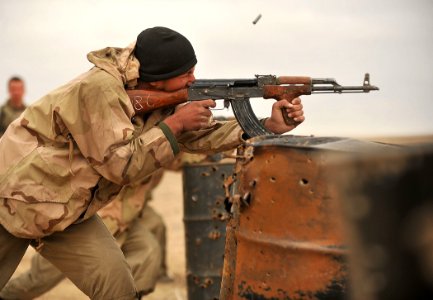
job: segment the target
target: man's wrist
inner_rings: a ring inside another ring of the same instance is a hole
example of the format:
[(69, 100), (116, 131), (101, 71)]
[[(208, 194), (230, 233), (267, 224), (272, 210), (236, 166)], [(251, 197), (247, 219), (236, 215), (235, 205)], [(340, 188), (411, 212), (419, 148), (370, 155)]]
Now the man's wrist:
[(183, 133), (183, 125), (174, 118), (171, 116), (164, 120), (165, 125), (169, 127), (174, 136), (178, 137), (179, 135)]
[(270, 119), (271, 118), (266, 117), (268, 118), (261, 119), (260, 122), (263, 126), (264, 127), (269, 131), (273, 132), (273, 129), (271, 125), (270, 127), (270, 123), (272, 123)]
[(158, 125), (158, 126), (163, 132), (170, 144), (173, 151), (174, 155), (177, 155), (180, 151), (179, 146), (177, 142), (176, 137), (168, 126), (165, 122), (160, 122)]
[(267, 117), (265, 118), (259, 120), (259, 121), (262, 125), (262, 126), (266, 128), (266, 124), (269, 118)]

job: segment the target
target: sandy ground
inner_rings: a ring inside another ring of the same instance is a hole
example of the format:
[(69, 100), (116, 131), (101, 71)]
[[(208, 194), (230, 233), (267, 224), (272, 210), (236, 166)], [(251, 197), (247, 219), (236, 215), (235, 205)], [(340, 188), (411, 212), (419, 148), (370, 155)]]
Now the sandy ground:
[[(155, 292), (144, 298), (151, 300), (186, 300), (185, 271), (185, 256), (183, 216), (182, 181), (180, 172), (166, 172), (161, 183), (156, 190), (151, 206), (163, 216), (166, 223), (168, 232), (167, 251), (167, 261), (169, 270), (169, 274), (173, 277), (174, 281), (170, 283), (158, 283)], [(66, 279), (56, 287), (42, 296), (35, 299), (44, 300), (75, 300), (88, 299), (73, 283)], [(28, 269), (30, 265), (30, 259), (35, 252), (30, 246), (14, 275), (14, 276)]]

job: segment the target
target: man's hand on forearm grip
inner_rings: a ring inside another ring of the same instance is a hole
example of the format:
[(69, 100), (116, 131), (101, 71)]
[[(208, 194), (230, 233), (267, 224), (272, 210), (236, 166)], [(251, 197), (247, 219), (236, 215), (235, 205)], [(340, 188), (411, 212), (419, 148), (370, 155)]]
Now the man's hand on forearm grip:
[[(272, 109), (272, 113), (270, 118), (266, 119), (265, 123), (265, 127), (272, 132), (277, 134), (281, 134), (289, 131), (293, 129), (300, 124), (305, 120), (302, 103), (300, 98), (295, 98), (290, 102), (287, 100), (281, 100), (274, 103)], [(282, 112), (287, 114), (289, 118), (293, 119), (294, 123), (292, 125), (288, 125), (285, 121)]]

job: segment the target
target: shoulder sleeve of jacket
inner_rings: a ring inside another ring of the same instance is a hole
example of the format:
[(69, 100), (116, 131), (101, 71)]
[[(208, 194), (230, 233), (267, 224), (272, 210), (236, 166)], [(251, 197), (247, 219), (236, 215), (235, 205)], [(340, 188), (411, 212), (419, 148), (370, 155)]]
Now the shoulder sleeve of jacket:
[(161, 128), (154, 127), (147, 131), (137, 134), (131, 121), (133, 112), (132, 107), (122, 85), (107, 73), (101, 71), (92, 78), (81, 83), (77, 91), (68, 92), (69, 101), (61, 105), (59, 113), (82, 154), (88, 161), (94, 169), (107, 179), (118, 184), (125, 184), (138, 182), (150, 175), (156, 170), (171, 163), (175, 155), (169, 141)]
[(232, 121), (222, 122), (216, 122), (210, 127), (197, 131), (187, 132), (183, 134), (178, 138), (178, 142), (181, 151), (193, 153), (201, 153), (210, 154), (230, 150), (237, 147), (239, 145), (244, 141), (243, 132), (236, 120)]

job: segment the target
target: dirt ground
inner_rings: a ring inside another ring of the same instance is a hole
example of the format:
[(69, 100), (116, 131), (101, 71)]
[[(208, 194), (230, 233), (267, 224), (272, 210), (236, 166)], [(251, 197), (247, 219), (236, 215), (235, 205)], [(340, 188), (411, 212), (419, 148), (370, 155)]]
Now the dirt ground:
[[(167, 260), (170, 276), (175, 280), (170, 283), (158, 283), (155, 292), (144, 298), (151, 300), (183, 300), (187, 299), (186, 295), (185, 276), (185, 256), (183, 216), (182, 181), (180, 172), (166, 172), (161, 183), (156, 190), (152, 201), (151, 206), (163, 216), (167, 226), (168, 235), (167, 248)], [(88, 299), (73, 283), (66, 279), (56, 287), (42, 296), (35, 299), (42, 300), (75, 300)], [(30, 265), (30, 259), (35, 252), (30, 246), (14, 275), (14, 276), (28, 269)]]

